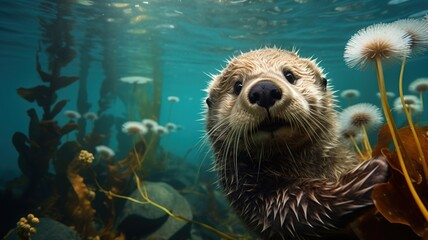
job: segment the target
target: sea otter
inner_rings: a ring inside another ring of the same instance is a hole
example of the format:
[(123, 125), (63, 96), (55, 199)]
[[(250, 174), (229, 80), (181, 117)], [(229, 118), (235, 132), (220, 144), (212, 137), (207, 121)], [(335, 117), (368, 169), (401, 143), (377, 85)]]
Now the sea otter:
[(341, 234), (347, 218), (356, 211), (372, 205), (371, 193), (374, 186), (387, 180), (388, 174), (388, 165), (384, 159), (374, 159), (361, 163), (341, 140), (338, 130), (338, 120), (334, 96), (323, 71), (313, 60), (299, 57), (296, 52), (273, 48), (265, 48), (244, 53), (231, 59), (219, 75), (214, 75), (207, 89), (206, 132), (211, 142), (215, 158), (215, 168), (218, 172), (220, 184), (232, 206), (247, 225), (264, 239), (310, 239), (330, 238)]

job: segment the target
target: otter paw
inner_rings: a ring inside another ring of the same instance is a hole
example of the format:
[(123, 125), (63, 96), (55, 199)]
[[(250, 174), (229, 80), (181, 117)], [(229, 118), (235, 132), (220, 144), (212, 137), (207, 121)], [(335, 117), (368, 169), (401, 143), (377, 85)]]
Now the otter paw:
[(370, 160), (366, 161), (368, 165), (367, 168), (370, 172), (373, 172), (369, 178), (373, 185), (374, 185), (387, 182), (389, 178), (390, 174), (390, 168), (388, 163), (384, 157), (380, 155), (380, 157), (370, 159)]
[(377, 157), (366, 161), (357, 166), (356, 168), (342, 176), (340, 182), (343, 188), (352, 188), (355, 192), (366, 197), (370, 197), (373, 188), (378, 184), (387, 182), (390, 174), (389, 166), (385, 158), (381, 157)]

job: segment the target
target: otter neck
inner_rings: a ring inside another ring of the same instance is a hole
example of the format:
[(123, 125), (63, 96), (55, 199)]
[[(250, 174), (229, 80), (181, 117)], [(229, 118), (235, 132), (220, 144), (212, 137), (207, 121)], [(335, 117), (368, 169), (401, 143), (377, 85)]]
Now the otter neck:
[(341, 152), (334, 149), (326, 150), (325, 146), (313, 142), (301, 145), (299, 147), (293, 146), (292, 148), (286, 145), (277, 146), (277, 145), (263, 148), (250, 146), (245, 149), (240, 149), (236, 152), (232, 151), (225, 155), (218, 154), (216, 157), (217, 167), (221, 176), (222, 183), (226, 185), (256, 184), (261, 185), (266, 185), (278, 182), (291, 181), (300, 178), (330, 178), (335, 175), (331, 173), (336, 170), (333, 166), (336, 166), (337, 156), (327, 153), (334, 152)]

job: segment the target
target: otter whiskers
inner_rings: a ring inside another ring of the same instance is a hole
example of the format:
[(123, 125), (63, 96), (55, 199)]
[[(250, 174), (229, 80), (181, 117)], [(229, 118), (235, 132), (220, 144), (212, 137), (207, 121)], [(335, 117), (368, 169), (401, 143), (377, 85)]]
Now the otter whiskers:
[(294, 52), (267, 48), (244, 53), (230, 60), (226, 68), (214, 77), (207, 90), (208, 94), (206, 118), (207, 137), (211, 140), (215, 156), (216, 169), (219, 175), (219, 181), (231, 205), (254, 232), (264, 239), (310, 239), (316, 236), (328, 237), (343, 233), (341, 224), (345, 221), (345, 217), (362, 208), (373, 205), (370, 195), (373, 186), (386, 180), (388, 169), (387, 164), (382, 160), (370, 160), (361, 165), (347, 146), (338, 141), (339, 135), (335, 100), (322, 71), (315, 62), (309, 59), (301, 58)]

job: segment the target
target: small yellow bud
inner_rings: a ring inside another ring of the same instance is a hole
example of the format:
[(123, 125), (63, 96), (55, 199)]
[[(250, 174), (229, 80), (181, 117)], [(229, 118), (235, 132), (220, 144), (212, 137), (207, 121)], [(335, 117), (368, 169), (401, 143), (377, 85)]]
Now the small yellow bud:
[(38, 232), (37, 231), (36, 228), (32, 227), (29, 229), (30, 234), (34, 234)]
[(96, 194), (95, 193), (94, 191), (89, 190), (88, 195), (88, 199), (91, 200), (95, 199)]
[(31, 220), (32, 225), (33, 224), (38, 224), (40, 222), (39, 218), (35, 217)]
[(85, 150), (81, 150), (81, 152), (79, 154), (79, 160), (83, 162), (82, 163), (86, 166), (87, 166), (91, 165), (94, 159), (94, 158), (93, 154)]
[(34, 217), (34, 215), (32, 214), (28, 214), (27, 217), (27, 218), (30, 222)]

